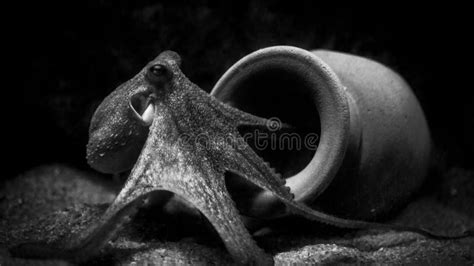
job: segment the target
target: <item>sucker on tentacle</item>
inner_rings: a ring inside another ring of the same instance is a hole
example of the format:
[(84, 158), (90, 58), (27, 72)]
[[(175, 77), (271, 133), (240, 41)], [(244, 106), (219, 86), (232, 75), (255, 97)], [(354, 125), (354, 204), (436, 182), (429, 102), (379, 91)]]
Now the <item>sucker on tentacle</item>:
[[(222, 239), (227, 249), (236, 261), (247, 264), (269, 264), (273, 261), (254, 241), (242, 222), (239, 212), (229, 194), (225, 185), (224, 175), (227, 170), (235, 173), (259, 187), (277, 196), (287, 207), (290, 212), (324, 223), (343, 228), (376, 228), (413, 231), (434, 238), (455, 238), (464, 236), (443, 237), (418, 228), (372, 223), (342, 219), (319, 212), (293, 200), (293, 195), (285, 185), (285, 180), (250, 148), (236, 128), (243, 125), (264, 129), (269, 121), (243, 112), (218, 101), (189, 81), (179, 69), (179, 55), (169, 51), (162, 53), (133, 78), (108, 96), (97, 110), (91, 123), (90, 140), (88, 146), (88, 160), (93, 167), (103, 172), (119, 172), (128, 168), (136, 162), (122, 190), (97, 223), (87, 231), (82, 233), (69, 243), (27, 244), (12, 250), (13, 255), (33, 257), (58, 257), (78, 261), (86, 260), (97, 253), (136, 212), (138, 208), (148, 202), (150, 193), (169, 191), (185, 199), (197, 208), (212, 224)], [(144, 95), (148, 100), (138, 100), (132, 103), (130, 99), (138, 94)], [(137, 109), (136, 104), (147, 104)], [(113, 145), (113, 143), (126, 143), (123, 145)], [(284, 124), (283, 129), (292, 128)], [(132, 146), (141, 144), (139, 148)]]

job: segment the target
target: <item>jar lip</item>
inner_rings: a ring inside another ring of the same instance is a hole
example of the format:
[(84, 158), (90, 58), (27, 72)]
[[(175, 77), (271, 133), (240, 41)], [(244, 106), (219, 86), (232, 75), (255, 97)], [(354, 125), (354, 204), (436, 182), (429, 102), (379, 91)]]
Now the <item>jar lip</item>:
[[(306, 50), (290, 46), (274, 46), (255, 51), (241, 59), (225, 72), (210, 93), (219, 100), (230, 101), (232, 96), (232, 92), (239, 89), (239, 83), (248, 76), (269, 68), (274, 67), (297, 73), (299, 78), (303, 79), (308, 85), (312, 99), (319, 115), (321, 132), (318, 147), (309, 164), (297, 174), (286, 179), (287, 185), (295, 196), (295, 200), (309, 203), (322, 192), (334, 178), (342, 163), (349, 141), (350, 119), (349, 108), (343, 86), (334, 71), (316, 55)], [(262, 192), (268, 194), (260, 196), (255, 204), (259, 205), (257, 209), (265, 209), (261, 207), (276, 200), (270, 192)]]

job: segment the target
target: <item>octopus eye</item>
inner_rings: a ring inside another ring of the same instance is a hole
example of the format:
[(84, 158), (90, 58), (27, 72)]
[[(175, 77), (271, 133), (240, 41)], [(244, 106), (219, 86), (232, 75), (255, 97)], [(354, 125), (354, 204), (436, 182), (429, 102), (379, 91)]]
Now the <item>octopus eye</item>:
[(165, 65), (161, 64), (155, 64), (150, 67), (147, 72), (146, 77), (150, 82), (157, 83), (163, 82), (169, 80), (171, 77), (171, 73), (167, 67)]
[(150, 72), (154, 75), (159, 77), (160, 76), (166, 75), (167, 70), (166, 67), (160, 64), (156, 64), (158, 65), (152, 65), (154, 66), (150, 67)]

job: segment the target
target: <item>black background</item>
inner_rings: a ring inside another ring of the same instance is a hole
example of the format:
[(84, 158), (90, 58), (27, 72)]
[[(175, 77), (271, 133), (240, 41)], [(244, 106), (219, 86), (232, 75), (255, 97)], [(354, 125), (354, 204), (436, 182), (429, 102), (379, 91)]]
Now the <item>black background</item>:
[(280, 44), (293, 45), (308, 49), (323, 48), (347, 52), (375, 59), (391, 67), (401, 74), (413, 88), (426, 113), (437, 149), (439, 164), (472, 168), (474, 148), (474, 125), (471, 47), (467, 41), (471, 34), (469, 7), (449, 7), (442, 5), (415, 6), (397, 3), (384, 3), (368, 6), (329, 6), (313, 1), (269, 1), (265, 4), (247, 1), (223, 4), (217, 1), (192, 1), (146, 2), (102, 0), (103, 1), (20, 2), (14, 7), (3, 8), (8, 17), (4, 23), (3, 43), (9, 46), (3, 50), (5, 57), (13, 60), (4, 64), (14, 73), (3, 77), (3, 112), (2, 127), (4, 143), (3, 148), (5, 173), (2, 179), (14, 176), (37, 165), (58, 162), (89, 170), (85, 160), (88, 124), (94, 110), (104, 97), (121, 83), (130, 78), (161, 51), (168, 49), (178, 52), (183, 58), (183, 72), (207, 92), (227, 68), (243, 56), (259, 48)]

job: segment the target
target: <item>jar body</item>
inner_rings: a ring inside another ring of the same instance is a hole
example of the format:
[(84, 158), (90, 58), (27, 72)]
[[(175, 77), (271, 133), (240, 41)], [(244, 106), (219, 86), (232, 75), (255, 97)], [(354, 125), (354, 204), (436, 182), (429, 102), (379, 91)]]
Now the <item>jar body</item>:
[[(421, 185), (427, 173), (431, 142), (427, 124), (421, 106), (405, 81), (396, 73), (385, 66), (369, 59), (337, 52), (320, 50), (311, 52), (292, 46), (277, 46), (261, 49), (248, 55), (229, 68), (216, 84), (211, 93), (216, 98), (239, 109), (266, 118), (275, 117), (302, 130), (306, 134), (319, 134), (319, 141), (316, 151), (307, 149), (284, 151), (269, 148), (265, 150), (254, 150), (286, 179), (286, 184), (294, 195), (295, 200), (341, 217), (371, 220), (389, 213), (405, 202)], [(247, 199), (246, 204), (241, 204), (241, 212), (253, 217), (272, 218), (288, 214), (277, 198), (270, 191), (261, 191), (254, 195), (233, 193), (233, 188), (228, 187), (237, 202), (241, 198)], [(250, 193), (257, 190), (249, 188)]]
[(401, 206), (421, 185), (426, 177), (430, 158), (431, 146), (431, 141), (427, 123), (420, 105), (415, 96), (407, 84), (398, 74), (381, 64), (364, 58), (347, 54), (321, 50), (312, 52), (318, 57), (324, 61), (336, 74), (344, 87), (350, 108), (351, 125), (350, 130), (350, 139), (343, 163), (338, 173), (329, 186), (316, 198), (312, 204), (319, 207), (328, 212), (345, 217), (371, 220), (385, 215)]

